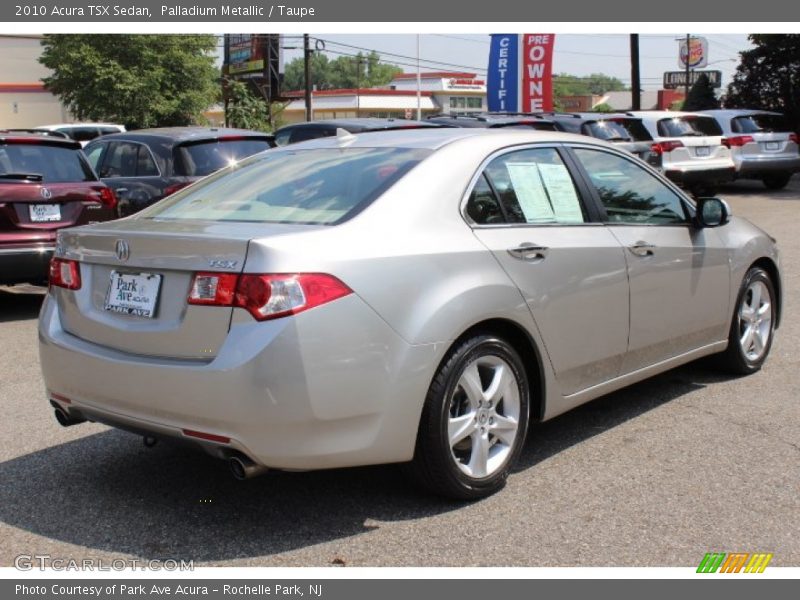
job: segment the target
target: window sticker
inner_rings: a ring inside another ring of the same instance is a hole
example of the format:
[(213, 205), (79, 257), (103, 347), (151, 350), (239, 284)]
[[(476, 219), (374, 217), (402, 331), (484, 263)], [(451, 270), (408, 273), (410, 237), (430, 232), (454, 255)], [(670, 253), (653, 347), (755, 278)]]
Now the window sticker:
[(578, 196), (571, 177), (565, 165), (561, 164), (547, 164), (543, 163), (538, 165), (539, 171), (551, 204), (556, 220), (561, 223), (582, 223), (584, 219)]
[(555, 222), (556, 217), (544, 187), (538, 164), (533, 162), (513, 163), (508, 162), (506, 167), (519, 204), (527, 223)]

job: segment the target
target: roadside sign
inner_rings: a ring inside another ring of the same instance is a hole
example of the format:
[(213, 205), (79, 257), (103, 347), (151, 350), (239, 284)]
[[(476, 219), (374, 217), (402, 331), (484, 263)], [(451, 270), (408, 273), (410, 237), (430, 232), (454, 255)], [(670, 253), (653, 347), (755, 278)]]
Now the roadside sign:
[(707, 66), (708, 60), (708, 43), (706, 37), (691, 37), (689, 40), (689, 48), (687, 53), (687, 43), (686, 39), (679, 40), (679, 53), (678, 66), (685, 69), (687, 65), (687, 55), (689, 68), (703, 68)]
[[(685, 71), (671, 71), (664, 73), (663, 80), (663, 87), (666, 89), (676, 89), (686, 86), (686, 75)], [(690, 72), (690, 85), (692, 85), (697, 81), (701, 74), (706, 74), (713, 88), (721, 88), (722, 84), (722, 72), (718, 70), (702, 71), (694, 70)]]

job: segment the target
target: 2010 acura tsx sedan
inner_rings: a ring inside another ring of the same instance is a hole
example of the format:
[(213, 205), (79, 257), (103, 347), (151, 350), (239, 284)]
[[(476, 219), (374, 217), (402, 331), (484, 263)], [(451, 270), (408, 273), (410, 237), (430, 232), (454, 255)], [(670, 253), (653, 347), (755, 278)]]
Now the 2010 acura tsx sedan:
[(40, 353), (48, 397), (62, 425), (91, 420), (137, 432), (150, 441), (164, 437), (190, 441), (227, 460), (240, 479), (271, 468), (297, 470), (402, 462), (413, 478), (436, 493), (463, 499), (480, 498), (501, 488), (523, 444), (529, 423), (551, 418), (589, 400), (694, 359), (715, 353), (722, 367), (741, 374), (757, 371), (768, 355), (782, 305), (776, 241), (746, 220), (733, 217), (721, 199), (692, 200), (637, 158), (599, 140), (567, 134), (513, 130), (443, 129), (340, 135), (261, 153), (208, 177), (129, 218), (62, 231), (51, 268), (51, 286), (40, 317)]

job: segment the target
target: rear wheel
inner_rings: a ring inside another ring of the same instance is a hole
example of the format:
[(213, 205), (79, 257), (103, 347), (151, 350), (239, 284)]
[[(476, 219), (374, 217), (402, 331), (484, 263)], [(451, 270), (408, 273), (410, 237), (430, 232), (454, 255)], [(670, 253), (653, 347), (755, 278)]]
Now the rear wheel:
[(791, 178), (791, 174), (787, 173), (780, 173), (778, 174), (768, 175), (763, 178), (763, 182), (765, 186), (769, 189), (774, 190), (779, 190), (785, 188), (789, 182)]
[(729, 344), (727, 350), (719, 356), (719, 365), (727, 371), (739, 374), (749, 374), (759, 370), (768, 356), (771, 347), (774, 331), (776, 311), (774, 286), (768, 274), (762, 268), (754, 267), (749, 270), (744, 278), (738, 295), (729, 335)]
[(502, 488), (524, 442), (528, 424), (529, 402), (529, 385), (522, 360), (512, 346), (504, 340), (490, 335), (481, 334), (463, 341), (452, 349), (440, 367), (428, 391), (421, 419), (414, 459), (404, 468), (411, 478), (433, 493), (456, 499), (471, 500), (488, 496)]

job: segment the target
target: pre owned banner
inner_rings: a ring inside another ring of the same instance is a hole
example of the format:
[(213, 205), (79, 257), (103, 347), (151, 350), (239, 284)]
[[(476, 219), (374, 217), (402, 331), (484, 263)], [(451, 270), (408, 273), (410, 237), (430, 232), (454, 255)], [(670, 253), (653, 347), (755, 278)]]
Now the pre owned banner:
[(487, 100), (489, 110), (495, 112), (532, 112), (549, 111), (553, 109), (552, 86), (552, 59), (555, 34), (493, 34), (491, 42), (487, 86)]

